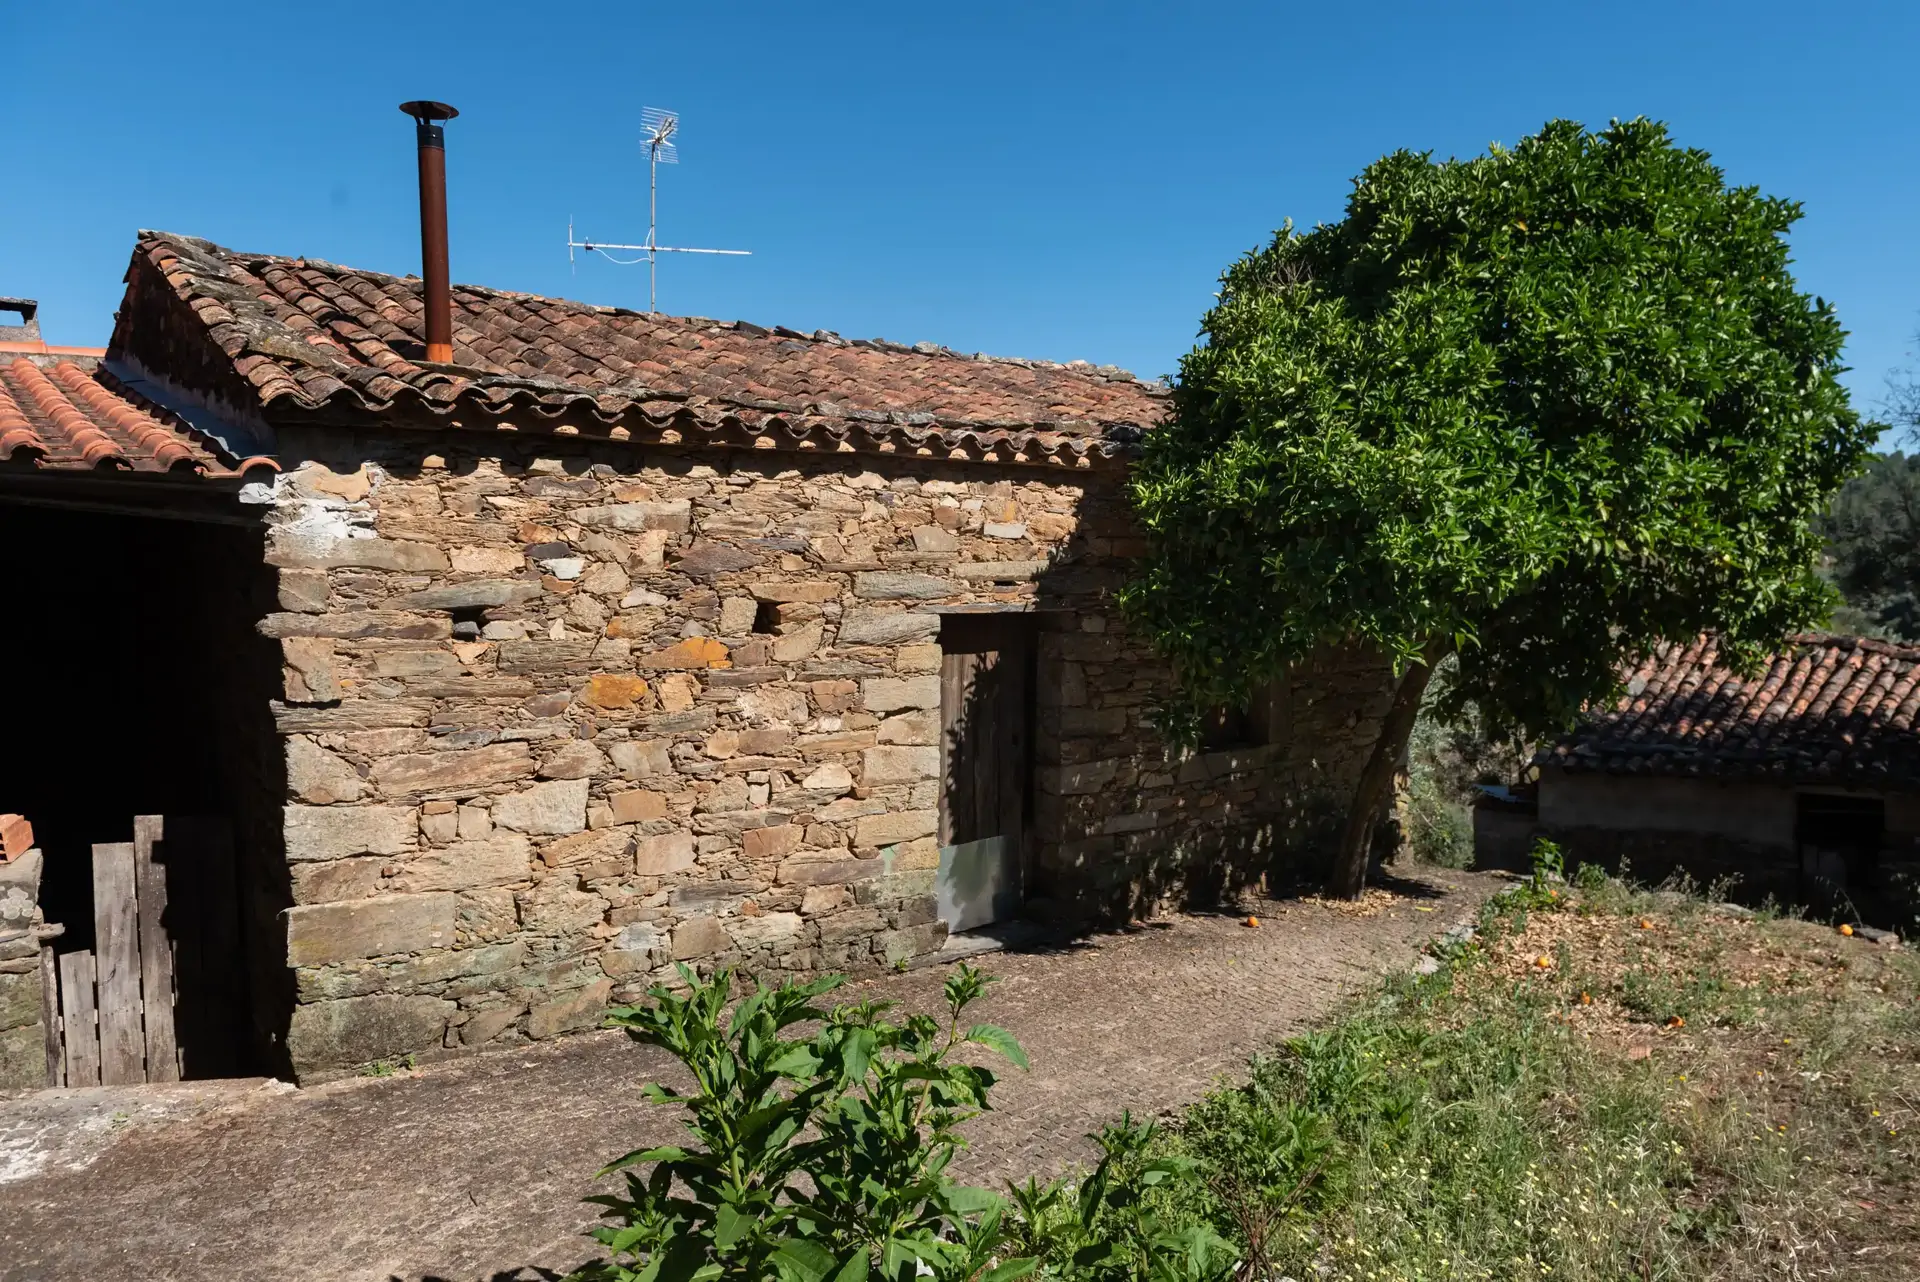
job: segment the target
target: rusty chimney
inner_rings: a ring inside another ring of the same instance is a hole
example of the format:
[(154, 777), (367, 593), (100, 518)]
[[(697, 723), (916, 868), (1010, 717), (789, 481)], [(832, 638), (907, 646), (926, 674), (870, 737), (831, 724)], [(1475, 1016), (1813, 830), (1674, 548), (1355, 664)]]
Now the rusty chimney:
[(416, 121), (426, 334), (426, 359), (430, 362), (449, 363), (453, 360), (443, 122), (456, 117), (459, 111), (444, 103), (422, 100), (402, 103), (400, 109)]

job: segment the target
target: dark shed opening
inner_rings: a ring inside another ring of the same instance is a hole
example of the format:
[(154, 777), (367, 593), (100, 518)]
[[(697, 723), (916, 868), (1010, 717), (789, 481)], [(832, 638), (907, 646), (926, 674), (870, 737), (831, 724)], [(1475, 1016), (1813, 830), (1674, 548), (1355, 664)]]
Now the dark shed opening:
[[(285, 771), (270, 717), (279, 665), (273, 646), (253, 625), (271, 607), (272, 573), (262, 561), (262, 530), (234, 518), (228, 524), (0, 499), (0, 538), (10, 554), (9, 623), (0, 633), (0, 657), (10, 678), (0, 808), (27, 816), (44, 859), (39, 899), (46, 922), (64, 928), (50, 943), (64, 979), (80, 957), (104, 944), (98, 924), (117, 911), (131, 924), (136, 908), (102, 901), (121, 898), (133, 877), (113, 861), (142, 825), (165, 897), (160, 916), (173, 994), (155, 993), (153, 961), (129, 991), (143, 1004), (172, 997), (176, 1065), (145, 1064), (146, 1081), (275, 1072), (290, 995), (274, 991), (285, 951), (273, 933), (288, 894), (278, 826)], [(107, 1037), (108, 959), (100, 957), (97, 972), (98, 1028)]]

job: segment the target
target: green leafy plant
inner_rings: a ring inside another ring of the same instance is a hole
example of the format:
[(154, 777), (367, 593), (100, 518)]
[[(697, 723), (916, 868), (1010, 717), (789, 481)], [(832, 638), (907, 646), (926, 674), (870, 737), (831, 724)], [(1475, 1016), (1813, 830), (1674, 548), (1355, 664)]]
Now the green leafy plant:
[[(930, 1275), (938, 1282), (1007, 1282), (1033, 1271), (1033, 1259), (1006, 1258), (1004, 1209), (993, 1193), (955, 1185), (946, 1170), (963, 1143), (957, 1127), (986, 1109), (994, 1072), (957, 1057), (962, 1047), (979, 1046), (1025, 1068), (1025, 1054), (1007, 1031), (991, 1024), (962, 1024), (962, 1015), (990, 980), (962, 965), (946, 982), (947, 1021), (916, 1013), (890, 1023), (888, 1003), (869, 1002), (823, 1009), (816, 1002), (845, 981), (838, 975), (753, 989), (731, 1010), (732, 972), (704, 980), (682, 966), (683, 994), (663, 985), (649, 989), (649, 1003), (611, 1010), (607, 1023), (674, 1055), (694, 1079), (689, 1092), (650, 1082), (645, 1098), (682, 1107), (693, 1144), (631, 1151), (600, 1172), (624, 1176), (625, 1192), (594, 1197), (608, 1223), (593, 1232), (609, 1255), (576, 1275), (597, 1282), (763, 1282), (855, 1282), (875, 1276), (897, 1282)], [(798, 1025), (817, 1025), (810, 1037), (791, 1034)]]
[(1159, 1127), (1127, 1114), (1092, 1137), (1103, 1153), (1095, 1169), (1076, 1185), (1064, 1179), (1042, 1184), (1033, 1178), (1011, 1190), (1016, 1246), (1039, 1266), (1041, 1276), (1066, 1282), (1212, 1282), (1231, 1276), (1237, 1257), (1231, 1246), (1201, 1217), (1176, 1211), (1198, 1189), (1197, 1162), (1192, 1158), (1156, 1150)]
[(1557, 120), (1514, 147), (1459, 161), (1397, 151), (1358, 176), (1342, 220), (1300, 234), (1290, 226), (1228, 268), (1199, 345), (1183, 359), (1167, 422), (1148, 436), (1128, 484), (1149, 548), (1122, 599), (1132, 619), (1178, 670), (1192, 728), (1205, 707), (1237, 704), (1322, 646), (1364, 645), (1395, 664), (1399, 682), (1351, 797), (1327, 882), (1329, 893), (1352, 897), (1362, 890), (1372, 835), (1436, 664), (1455, 657), (1442, 707), (1473, 706), (1492, 730), (1554, 731), (1615, 688), (1623, 662), (1711, 628), (1737, 663), (1752, 663), (1791, 632), (1824, 621), (1834, 596), (1813, 568), (1820, 543), (1811, 521), (1863, 460), (1879, 426), (1860, 421), (1838, 379), (1843, 332), (1831, 307), (1796, 288), (1785, 239), (1800, 206), (1729, 184), (1705, 152), (1675, 146), (1663, 125), (1637, 119), (1594, 132)]
[(1545, 837), (1536, 838), (1531, 856), (1532, 868), (1529, 886), (1537, 893), (1544, 893), (1564, 883), (1564, 853), (1557, 843)]

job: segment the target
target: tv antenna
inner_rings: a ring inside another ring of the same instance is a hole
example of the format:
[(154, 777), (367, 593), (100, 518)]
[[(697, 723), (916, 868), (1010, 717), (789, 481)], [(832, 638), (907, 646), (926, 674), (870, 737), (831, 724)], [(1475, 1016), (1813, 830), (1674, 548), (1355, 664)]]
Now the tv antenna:
[[(658, 168), (661, 164), (677, 164), (677, 147), (674, 141), (679, 129), (679, 118), (676, 112), (649, 107), (642, 111), (643, 143), (647, 148), (650, 174), (649, 223), (645, 244), (620, 244), (575, 240), (572, 219), (568, 227), (569, 262), (575, 261), (573, 251), (600, 252), (610, 261), (622, 265), (636, 265), (643, 260), (649, 265), (649, 312), (657, 315), (657, 255), (661, 253), (680, 253), (737, 256), (750, 256), (751, 251), (741, 250), (665, 246), (658, 244), (657, 218)], [(623, 260), (613, 257), (608, 250), (639, 251), (644, 257)]]

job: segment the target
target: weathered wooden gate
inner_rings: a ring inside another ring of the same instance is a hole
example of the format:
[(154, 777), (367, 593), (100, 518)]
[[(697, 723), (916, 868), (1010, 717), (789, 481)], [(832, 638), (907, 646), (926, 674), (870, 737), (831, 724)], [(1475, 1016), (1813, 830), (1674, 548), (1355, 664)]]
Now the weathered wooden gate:
[[(141, 816), (134, 819), (134, 841), (92, 846), (94, 948), (56, 953), (50, 941), (42, 951), (48, 1085), (81, 1086), (178, 1081), (186, 1070), (193, 1076), (218, 1076), (231, 1039), (233, 964), (237, 951), (231, 834), (224, 823), (212, 819)], [(185, 1062), (182, 1044), (192, 1044), (198, 1065)]]
[(941, 718), (942, 789), (939, 816), (939, 867), (935, 882), (938, 913), (953, 931), (963, 931), (1013, 916), (1021, 904), (1032, 770), (1030, 748), (1033, 714), (1033, 619), (1026, 614), (948, 615), (942, 627)]

